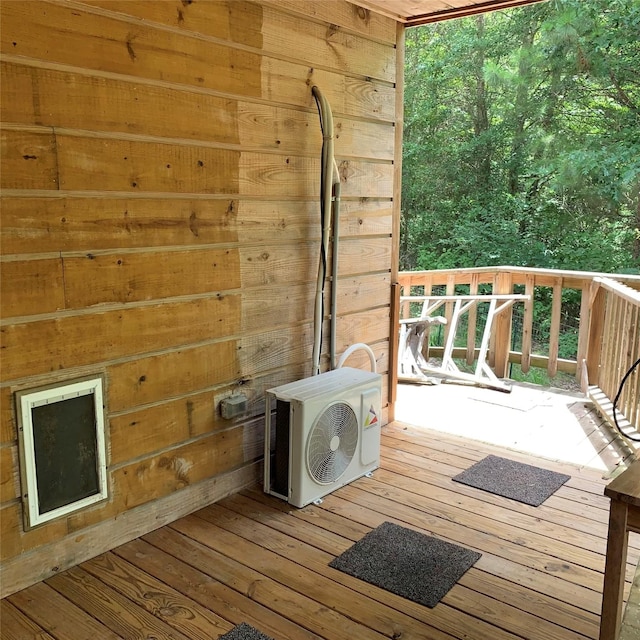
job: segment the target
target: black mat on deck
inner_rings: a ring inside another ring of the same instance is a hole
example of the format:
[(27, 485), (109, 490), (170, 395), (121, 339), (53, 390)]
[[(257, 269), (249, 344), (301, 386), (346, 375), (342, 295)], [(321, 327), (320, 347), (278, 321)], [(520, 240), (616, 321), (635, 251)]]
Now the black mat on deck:
[(539, 506), (568, 480), (570, 476), (492, 455), (490, 455), (453, 478), (454, 481), (527, 504), (534, 506)]
[(230, 631), (219, 637), (219, 640), (273, 640), (271, 637), (264, 634), (248, 624), (243, 622), (236, 626)]
[(396, 594), (429, 607), (434, 607), (472, 565), (480, 558), (482, 554), (389, 522), (386, 522), (370, 532), (330, 563), (332, 567)]

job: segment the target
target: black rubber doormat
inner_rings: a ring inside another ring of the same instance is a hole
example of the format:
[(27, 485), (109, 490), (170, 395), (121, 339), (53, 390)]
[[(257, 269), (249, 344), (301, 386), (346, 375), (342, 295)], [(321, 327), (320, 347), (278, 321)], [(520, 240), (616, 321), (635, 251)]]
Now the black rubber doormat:
[(385, 522), (370, 532), (330, 563), (331, 567), (410, 600), (433, 608), (482, 555), (476, 552), (389, 522)]
[(248, 624), (243, 622), (236, 626), (230, 631), (219, 637), (219, 640), (274, 640), (271, 637), (264, 634)]
[(454, 481), (527, 504), (534, 506), (539, 506), (562, 486), (568, 480), (570, 476), (493, 455), (490, 455), (453, 478)]

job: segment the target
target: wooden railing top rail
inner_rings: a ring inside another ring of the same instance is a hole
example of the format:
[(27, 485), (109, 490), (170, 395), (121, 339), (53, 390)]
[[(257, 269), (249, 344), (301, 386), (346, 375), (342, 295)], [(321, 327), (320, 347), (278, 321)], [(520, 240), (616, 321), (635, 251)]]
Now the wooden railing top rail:
[(453, 279), (453, 284), (468, 284), (471, 275), (479, 276), (479, 283), (490, 283), (497, 274), (510, 274), (513, 284), (525, 284), (526, 278), (534, 277), (536, 286), (553, 286), (558, 278), (562, 278), (564, 287), (581, 289), (596, 278), (605, 278), (624, 283), (635, 289), (640, 289), (640, 275), (620, 274), (566, 270), (508, 266), (494, 266), (488, 267), (411, 271), (403, 271), (399, 273), (399, 280), (401, 284), (426, 277), (432, 277), (432, 284), (445, 284)]
[(604, 288), (619, 296), (621, 298), (637, 306), (640, 306), (640, 292), (626, 285), (616, 281), (608, 277), (598, 277), (593, 280)]

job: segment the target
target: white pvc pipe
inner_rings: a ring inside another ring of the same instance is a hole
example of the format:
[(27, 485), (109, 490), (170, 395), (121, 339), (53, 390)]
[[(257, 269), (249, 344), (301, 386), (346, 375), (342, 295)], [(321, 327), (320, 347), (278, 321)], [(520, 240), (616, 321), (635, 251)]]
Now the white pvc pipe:
[(354, 352), (361, 349), (366, 351), (369, 357), (370, 363), (371, 371), (375, 373), (377, 372), (375, 357), (374, 353), (370, 347), (364, 343), (355, 343), (346, 349), (342, 355), (339, 360), (336, 368), (341, 368), (349, 356)]

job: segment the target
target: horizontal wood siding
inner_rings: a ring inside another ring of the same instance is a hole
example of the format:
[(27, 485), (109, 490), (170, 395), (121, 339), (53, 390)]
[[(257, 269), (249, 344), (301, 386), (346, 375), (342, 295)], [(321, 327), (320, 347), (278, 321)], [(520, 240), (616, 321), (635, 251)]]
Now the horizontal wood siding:
[[(386, 381), (389, 368), (390, 302), (396, 106), (396, 23), (346, 2), (204, 0), (192, 3), (103, 0), (2, 3), (1, 8), (1, 272), (0, 491), (2, 594), (9, 593), (211, 502), (255, 480), (260, 472), (265, 389), (310, 375), (315, 289), (321, 231), (318, 205), (322, 136), (311, 86), (319, 85), (334, 112), (336, 156), (342, 183), (337, 299), (338, 353), (356, 342), (370, 343)], [(26, 532), (23, 524), (14, 392), (89, 375), (104, 375), (109, 500)], [(221, 418), (220, 401), (241, 389), (248, 397), (248, 411), (235, 420)], [(347, 364), (368, 369), (367, 355), (356, 351)], [(328, 367), (327, 339), (321, 362)]]

